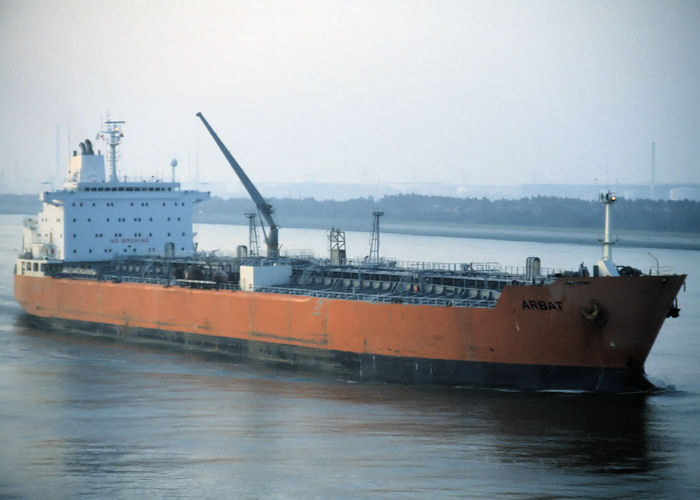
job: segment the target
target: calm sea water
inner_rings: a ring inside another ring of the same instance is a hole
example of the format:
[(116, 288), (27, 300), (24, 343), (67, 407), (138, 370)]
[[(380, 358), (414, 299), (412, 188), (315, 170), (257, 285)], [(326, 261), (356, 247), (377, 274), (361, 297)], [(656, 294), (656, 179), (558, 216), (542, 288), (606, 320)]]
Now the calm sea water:
[[(669, 389), (657, 395), (620, 397), (586, 394), (528, 393), (350, 383), (297, 372), (194, 355), (57, 334), (23, 326), (21, 310), (12, 298), (12, 268), (21, 233), (21, 217), (0, 215), (0, 498), (133, 498), (137, 497), (202, 498), (700, 498), (700, 297), (700, 252), (615, 248), (615, 261), (647, 269), (656, 265), (649, 252), (678, 273), (689, 273), (686, 292), (680, 294), (681, 317), (667, 322), (647, 362), (648, 374)], [(402, 260), (465, 262), (497, 261), (520, 266), (528, 255), (541, 256), (544, 266), (574, 268), (583, 260), (590, 266), (599, 256), (599, 247), (410, 236), (382, 234), (381, 253)], [(228, 249), (248, 239), (245, 227), (198, 225), (200, 247)], [(324, 231), (283, 229), (281, 239), (289, 249), (309, 249), (326, 254)], [(368, 252), (368, 234), (347, 233), (348, 255), (361, 257)]]

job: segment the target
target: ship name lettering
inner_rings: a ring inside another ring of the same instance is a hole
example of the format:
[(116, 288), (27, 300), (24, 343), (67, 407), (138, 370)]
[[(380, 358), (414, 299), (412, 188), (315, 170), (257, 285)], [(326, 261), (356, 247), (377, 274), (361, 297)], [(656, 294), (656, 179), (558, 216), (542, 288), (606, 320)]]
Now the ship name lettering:
[(522, 309), (524, 310), (555, 311), (562, 311), (562, 301), (555, 301), (533, 300), (522, 300)]
[(122, 238), (120, 243), (148, 243), (150, 239), (146, 238)]
[(149, 243), (150, 239), (147, 237), (143, 238), (114, 238), (110, 239), (110, 243), (114, 244), (123, 243)]

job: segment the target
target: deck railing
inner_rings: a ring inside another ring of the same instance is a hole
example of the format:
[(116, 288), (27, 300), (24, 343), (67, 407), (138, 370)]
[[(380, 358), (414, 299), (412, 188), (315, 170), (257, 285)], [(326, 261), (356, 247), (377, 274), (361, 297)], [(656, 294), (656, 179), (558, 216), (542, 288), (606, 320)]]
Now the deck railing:
[(376, 303), (399, 303), (408, 304), (431, 305), (454, 307), (478, 307), (487, 308), (494, 307), (497, 301), (496, 299), (470, 299), (394, 294), (372, 294), (330, 290), (317, 290), (301, 288), (273, 287), (254, 287), (255, 292), (282, 294), (323, 298), (329, 298), (347, 300), (355, 300)]
[[(480, 298), (438, 297), (416, 294), (405, 294), (393, 292), (387, 293), (367, 293), (328, 289), (318, 289), (268, 286), (266, 287), (255, 287), (252, 291), (256, 292), (322, 298), (364, 301), (374, 303), (395, 303), (442, 306), (451, 307), (473, 307), (490, 308), (495, 306), (497, 298)], [(240, 290), (239, 284), (230, 283), (217, 283), (213, 281), (201, 280), (187, 280), (181, 279), (173, 280), (161, 278), (151, 278), (131, 276), (105, 275), (101, 277), (104, 281), (153, 284), (164, 286), (174, 286), (209, 289), (236, 291)]]

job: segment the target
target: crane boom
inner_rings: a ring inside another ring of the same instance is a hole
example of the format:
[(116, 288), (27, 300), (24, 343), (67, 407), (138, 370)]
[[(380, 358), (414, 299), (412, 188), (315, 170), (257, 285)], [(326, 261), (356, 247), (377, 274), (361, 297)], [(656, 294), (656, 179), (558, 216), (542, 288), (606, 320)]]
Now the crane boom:
[(267, 222), (269, 226), (269, 231), (265, 233), (265, 237), (267, 248), (267, 258), (279, 258), (278, 232), (278, 228), (272, 216), (273, 211), (273, 207), (267, 203), (255, 186), (209, 124), (200, 111), (195, 115), (200, 118), (206, 128), (237, 175), (256, 205), (258, 210)]

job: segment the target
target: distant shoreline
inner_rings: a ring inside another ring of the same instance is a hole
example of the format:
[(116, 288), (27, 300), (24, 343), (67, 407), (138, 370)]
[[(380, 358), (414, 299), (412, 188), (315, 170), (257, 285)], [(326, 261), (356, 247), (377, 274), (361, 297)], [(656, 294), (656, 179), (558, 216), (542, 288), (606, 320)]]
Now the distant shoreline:
[[(515, 228), (495, 225), (488, 228), (476, 228), (467, 226), (463, 228), (442, 228), (438, 227), (431, 230), (415, 227), (404, 227), (405, 225), (393, 225), (385, 224), (382, 230), (388, 233), (399, 233), (430, 236), (440, 236), (513, 241), (525, 241), (546, 243), (590, 244), (595, 245), (602, 236), (602, 228), (599, 234), (586, 230), (567, 230), (563, 232), (550, 228)], [(700, 235), (667, 236), (656, 233), (652, 235), (639, 234), (634, 231), (623, 231), (616, 243), (617, 247), (631, 247), (662, 248), (684, 250), (700, 250)]]
[[(385, 233), (425, 236), (499, 240), (512, 241), (593, 245), (601, 238), (598, 232), (586, 229), (569, 229), (522, 227), (491, 225), (487, 227), (473, 226), (440, 226), (417, 223), (400, 223), (393, 224), (383, 223), (380, 230)], [(700, 251), (700, 235), (693, 233), (683, 234), (643, 233), (635, 231), (622, 231), (616, 243), (617, 247), (634, 247)], [(302, 223), (289, 221), (282, 228), (326, 230), (330, 228), (321, 223)], [(369, 225), (362, 226), (352, 225), (341, 228), (350, 231), (371, 231)], [(244, 222), (232, 223), (197, 221), (196, 224), (244, 225)], [(37, 215), (29, 213), (0, 213), (0, 215), (11, 215), (29, 217)]]
[[(470, 225), (459, 226), (416, 223), (383, 223), (380, 230), (384, 233), (401, 234), (421, 236), (447, 237), (512, 241), (590, 245), (597, 245), (603, 231), (574, 228), (565, 229), (553, 228), (519, 227), (495, 225), (484, 226)], [(700, 234), (691, 233), (685, 234), (672, 233), (668, 235), (635, 231), (621, 231), (615, 246), (624, 247), (657, 248), (700, 251)], [(320, 224), (301, 224), (297, 223), (282, 225), (282, 231), (285, 227), (303, 229), (330, 229)], [(371, 228), (368, 224), (361, 227), (353, 226), (340, 227), (346, 230), (370, 232)]]
[[(381, 232), (425, 236), (469, 238), (548, 243), (559, 243), (595, 245), (602, 236), (602, 219), (600, 228), (536, 226), (497, 223), (485, 224), (450, 222), (434, 222), (422, 220), (407, 220), (395, 221), (388, 212), (381, 224)], [(304, 211), (297, 206), (284, 207), (276, 216), (278, 224), (282, 227), (327, 230), (335, 226), (348, 231), (370, 232), (371, 227), (371, 216), (358, 217), (364, 210), (351, 211), (337, 210), (331, 213), (313, 205), (321, 211)], [(613, 221), (613, 232), (618, 234), (617, 247), (634, 247), (661, 248), (700, 251), (700, 233), (641, 230), (618, 228)], [(244, 220), (235, 220), (235, 214), (241, 213), (252, 208), (249, 200), (219, 200), (218, 205), (211, 205), (193, 216), (196, 223), (244, 225)], [(36, 195), (0, 194), (0, 214), (34, 216), (41, 210), (41, 203)], [(277, 204), (283, 205), (286, 200), (275, 200)]]

